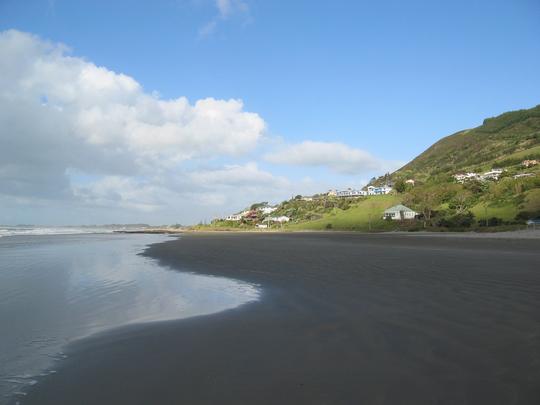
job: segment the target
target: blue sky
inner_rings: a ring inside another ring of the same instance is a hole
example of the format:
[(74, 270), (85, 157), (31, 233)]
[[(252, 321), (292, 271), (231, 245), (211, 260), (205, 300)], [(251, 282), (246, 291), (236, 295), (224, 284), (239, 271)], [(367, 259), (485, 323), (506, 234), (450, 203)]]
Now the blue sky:
[[(441, 137), (462, 129), (479, 125), (484, 118), (510, 110), (531, 107), (540, 103), (540, 4), (537, 0), (436, 2), (430, 1), (330, 1), (190, 0), (141, 2), (137, 1), (19, 1), (5, 0), (0, 3), (0, 30), (13, 29), (35, 35), (40, 39), (70, 46), (70, 55), (135, 79), (147, 93), (157, 92), (164, 101), (184, 96), (192, 103), (209, 97), (219, 100), (239, 99), (243, 101), (243, 111), (256, 113), (266, 124), (264, 139), (247, 153), (191, 159), (182, 164), (183, 170), (257, 163), (257, 170), (288, 178), (302, 191), (315, 191), (317, 187), (358, 185), (383, 169), (372, 165), (354, 170), (338, 170), (326, 161), (312, 160), (303, 165), (300, 159), (278, 162), (263, 157), (277, 152), (268, 149), (280, 145), (284, 148), (306, 142), (339, 143), (394, 165), (408, 161)], [(139, 216), (150, 221), (174, 222), (180, 213), (165, 209), (143, 214), (134, 211), (126, 220)], [(230, 204), (178, 219), (187, 222), (212, 215), (211, 211), (226, 211), (230, 205)], [(26, 215), (19, 206), (16, 213), (3, 221), (22, 221)], [(53, 221), (61, 220), (49, 204), (43, 203)], [(86, 168), (82, 177), (96, 175)], [(110, 218), (92, 214), (97, 221)]]

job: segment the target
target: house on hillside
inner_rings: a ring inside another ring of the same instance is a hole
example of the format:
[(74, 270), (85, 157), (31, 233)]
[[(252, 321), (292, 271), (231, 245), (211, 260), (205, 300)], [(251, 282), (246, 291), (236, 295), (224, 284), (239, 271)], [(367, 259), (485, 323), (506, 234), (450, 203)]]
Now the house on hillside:
[(503, 172), (503, 169), (493, 169), (490, 171), (486, 172), (480, 176), (481, 180), (493, 180), (497, 181)]
[(403, 205), (399, 204), (398, 205), (391, 207), (384, 211), (383, 219), (400, 220), (414, 219), (418, 216), (417, 212)]
[(476, 172), (471, 172), (456, 174), (452, 177), (459, 183), (463, 183), (467, 181), (475, 180), (480, 181), (484, 181), (491, 180), (498, 181), (504, 170), (502, 169), (493, 169), (489, 171), (482, 174), (474, 173)]
[(363, 190), (357, 190), (350, 188), (346, 189), (348, 190), (338, 191), (336, 192), (337, 197), (354, 197), (365, 196), (367, 195), (367, 191)]
[(267, 206), (262, 206), (264, 207), (260, 207), (259, 210), (262, 214), (266, 215), (270, 214), (276, 210), (277, 210), (277, 207)]
[(460, 173), (456, 174), (453, 176), (455, 180), (459, 183), (464, 183), (465, 181), (476, 180), (480, 180), (480, 175), (474, 172), (469, 172), (465, 173)]
[(367, 189), (367, 195), (384, 195), (389, 194), (392, 190), (392, 188), (386, 185), (378, 187), (374, 186), (368, 186)]
[(526, 167), (526, 168), (537, 165), (540, 163), (540, 161), (536, 159), (531, 159), (533, 160), (525, 160), (522, 162), (522, 166)]
[(290, 220), (290, 218), (286, 216), (281, 216), (277, 217), (268, 217), (264, 219), (264, 222), (276, 222), (280, 223), (289, 222)]
[(520, 173), (522, 174), (517, 174), (512, 177), (515, 179), (527, 177), (533, 177), (536, 175), (533, 173)]
[(327, 193), (327, 196), (337, 196), (337, 190), (333, 189), (331, 191), (330, 189)]
[(248, 221), (252, 221), (257, 220), (258, 216), (258, 214), (257, 210), (250, 210), (244, 215), (243, 216), (244, 219)]
[(228, 215), (225, 219), (225, 220), (232, 221), (240, 221), (251, 213), (253, 212), (249, 210), (246, 210), (240, 213)]

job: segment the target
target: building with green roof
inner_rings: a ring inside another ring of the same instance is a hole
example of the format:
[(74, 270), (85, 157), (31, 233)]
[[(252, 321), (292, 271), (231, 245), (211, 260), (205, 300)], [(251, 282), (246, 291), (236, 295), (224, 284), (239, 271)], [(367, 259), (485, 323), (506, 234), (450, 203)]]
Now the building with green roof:
[(419, 216), (417, 212), (401, 204), (399, 204), (385, 210), (383, 217), (384, 219), (401, 220), (413, 219)]

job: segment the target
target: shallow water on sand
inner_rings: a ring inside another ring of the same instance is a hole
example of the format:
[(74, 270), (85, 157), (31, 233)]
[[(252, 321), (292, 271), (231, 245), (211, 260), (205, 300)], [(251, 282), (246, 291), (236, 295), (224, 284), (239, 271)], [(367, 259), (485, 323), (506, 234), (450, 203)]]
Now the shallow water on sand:
[(71, 341), (127, 324), (184, 318), (213, 313), (238, 306), (257, 299), (259, 292), (255, 286), (229, 279), (182, 273), (162, 267), (151, 259), (138, 255), (148, 244), (163, 241), (168, 237), (153, 235), (88, 234), (82, 235), (14, 236), (0, 238), (0, 404), (15, 396), (24, 394), (25, 387), (36, 383), (36, 376), (54, 373), (55, 363), (65, 357), (62, 349)]

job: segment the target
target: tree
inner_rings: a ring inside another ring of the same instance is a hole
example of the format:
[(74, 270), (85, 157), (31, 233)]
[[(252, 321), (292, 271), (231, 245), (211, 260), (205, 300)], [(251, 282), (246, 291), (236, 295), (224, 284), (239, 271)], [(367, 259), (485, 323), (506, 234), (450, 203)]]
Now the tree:
[(261, 202), (259, 203), (255, 203), (250, 206), (250, 210), (255, 210), (268, 205), (268, 202)]
[(485, 183), (477, 180), (472, 180), (464, 183), (463, 187), (470, 191), (474, 194), (482, 194), (488, 187), (489, 186)]
[(399, 179), (395, 182), (394, 186), (395, 190), (399, 193), (403, 193), (406, 189), (406, 183), (402, 180), (404, 179)]
[(423, 226), (426, 227), (427, 224), (431, 224), (431, 220), (434, 212), (441, 202), (441, 189), (436, 185), (432, 185), (434, 186), (429, 186), (418, 188), (412, 190), (408, 197), (409, 202), (413, 205), (423, 214), (424, 220)]
[(518, 180), (519, 181), (515, 181), (513, 185), (515, 195), (521, 194), (524, 190), (523, 182)]
[(471, 205), (473, 195), (471, 191), (462, 188), (461, 190), (458, 190), (450, 201), (449, 207), (456, 210), (456, 214), (462, 214), (466, 212)]

